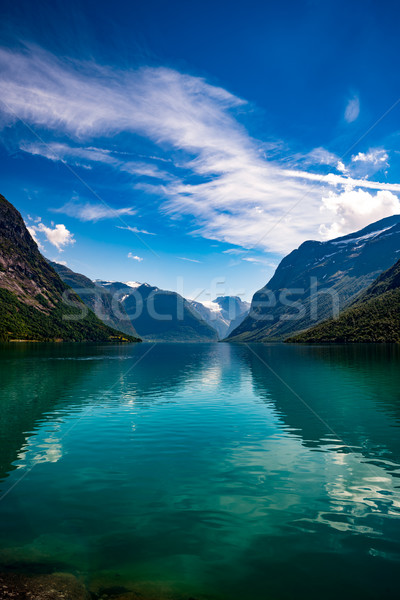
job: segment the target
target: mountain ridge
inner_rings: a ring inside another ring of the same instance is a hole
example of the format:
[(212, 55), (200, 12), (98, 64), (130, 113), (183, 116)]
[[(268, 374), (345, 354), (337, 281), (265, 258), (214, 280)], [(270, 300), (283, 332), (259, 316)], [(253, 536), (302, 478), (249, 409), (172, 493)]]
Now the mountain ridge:
[(400, 342), (400, 260), (382, 274), (336, 319), (330, 319), (295, 336), (288, 338), (287, 342), (292, 343), (396, 343)]
[(209, 302), (204, 302), (193, 300), (188, 300), (191, 305), (202, 317), (207, 323), (217, 331), (220, 340), (226, 337), (232, 329), (240, 323), (246, 316), (250, 308), (250, 303), (241, 300), (240, 296), (220, 296)]
[(96, 315), (99, 319), (109, 326), (129, 335), (138, 336), (122, 304), (115, 299), (113, 297), (106, 288), (98, 285), (83, 274), (75, 272), (66, 266), (50, 260), (49, 263), (65, 283), (75, 291), (81, 299)]
[(399, 257), (400, 245), (400, 215), (393, 215), (369, 225), (359, 231), (324, 242), (310, 240), (304, 242), (282, 260), (269, 282), (254, 294), (249, 315), (226, 339), (230, 341), (256, 342), (261, 341), (281, 341), (322, 321), (338, 313), (345, 308), (383, 272), (394, 264)]
[(178, 342), (193, 341), (218, 341), (217, 332), (195, 312), (187, 300), (175, 292), (158, 288), (147, 283), (133, 287), (121, 282), (96, 280), (97, 285), (103, 286), (117, 299), (121, 302), (136, 331), (143, 340), (152, 341), (174, 341)]
[(86, 306), (70, 287), (65, 284), (39, 251), (38, 247), (28, 231), (20, 213), (4, 196), (0, 195), (0, 341), (22, 340), (47, 341), (139, 341), (137, 338), (124, 334), (104, 324)]

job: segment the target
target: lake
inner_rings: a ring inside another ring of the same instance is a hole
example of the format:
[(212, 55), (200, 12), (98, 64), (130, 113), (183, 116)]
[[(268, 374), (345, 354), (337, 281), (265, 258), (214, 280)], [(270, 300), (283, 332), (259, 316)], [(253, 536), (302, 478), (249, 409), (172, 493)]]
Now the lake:
[(0, 570), (34, 573), (68, 572), (80, 576), (91, 591), (110, 588), (136, 590), (163, 598), (207, 598), (240, 600), (397, 598), (400, 561), (400, 347), (390, 346), (325, 346), (198, 344), (142, 344), (131, 345), (18, 344), (0, 347), (0, 549)]

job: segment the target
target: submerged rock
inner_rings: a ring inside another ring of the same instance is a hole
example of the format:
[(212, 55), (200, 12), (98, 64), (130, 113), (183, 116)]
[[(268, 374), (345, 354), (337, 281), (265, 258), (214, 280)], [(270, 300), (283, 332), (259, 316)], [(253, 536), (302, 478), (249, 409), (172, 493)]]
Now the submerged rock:
[(90, 595), (87, 591), (84, 586), (76, 577), (71, 574), (59, 573), (48, 575), (29, 576), (16, 573), (10, 574), (0, 574), (0, 598), (3, 600), (90, 600)]
[(149, 591), (129, 590), (122, 586), (101, 587), (91, 591), (73, 575), (68, 573), (59, 573), (40, 575), (28, 575), (17, 573), (0, 573), (0, 600), (161, 600), (195, 600), (194, 598), (179, 594), (179, 595), (158, 590)]

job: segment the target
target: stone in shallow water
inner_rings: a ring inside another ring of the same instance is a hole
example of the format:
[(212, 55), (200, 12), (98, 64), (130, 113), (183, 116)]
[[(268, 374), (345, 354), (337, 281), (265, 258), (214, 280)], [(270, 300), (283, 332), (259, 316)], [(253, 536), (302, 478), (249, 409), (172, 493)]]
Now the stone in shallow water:
[(0, 598), (3, 600), (90, 600), (90, 597), (84, 586), (71, 574), (58, 573), (47, 575), (30, 576), (14, 573), (10, 574), (0, 574)]

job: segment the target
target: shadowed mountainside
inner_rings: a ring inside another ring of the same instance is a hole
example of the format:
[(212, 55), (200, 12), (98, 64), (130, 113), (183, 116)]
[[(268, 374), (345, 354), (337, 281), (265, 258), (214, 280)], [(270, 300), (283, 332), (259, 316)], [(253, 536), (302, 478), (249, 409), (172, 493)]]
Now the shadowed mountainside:
[(320, 322), (335, 315), (335, 311), (343, 310), (383, 272), (397, 261), (400, 248), (400, 214), (381, 220), (355, 233), (325, 242), (307, 241), (283, 259), (269, 283), (254, 295), (249, 315), (228, 337), (228, 341), (256, 341), (283, 340)]
[(336, 319), (330, 319), (306, 331), (288, 339), (287, 342), (317, 343), (334, 342), (339, 343), (358, 342), (362, 343), (367, 342), (400, 342), (400, 260), (395, 265), (382, 274), (359, 298)]
[(114, 297), (120, 301), (137, 332), (143, 340), (154, 341), (169, 341), (186, 342), (217, 341), (217, 331), (203, 320), (199, 314), (191, 307), (189, 302), (177, 293), (160, 289), (147, 283), (131, 285), (120, 282), (97, 281), (97, 283), (109, 291)]
[(64, 282), (76, 292), (84, 303), (95, 313), (97, 317), (107, 325), (127, 334), (134, 336), (138, 335), (133, 326), (121, 302), (113, 298), (112, 294), (104, 287), (97, 285), (89, 278), (79, 273), (77, 273), (65, 266), (55, 262), (49, 262)]
[[(42, 341), (60, 340), (65, 341), (115, 341), (120, 340), (139, 341), (137, 338), (123, 334), (100, 321), (92, 311), (88, 310), (79, 297), (67, 286), (39, 252), (37, 245), (30, 235), (20, 214), (4, 197), (0, 195), (0, 341), (19, 339)], [(66, 296), (68, 304), (64, 301)]]

